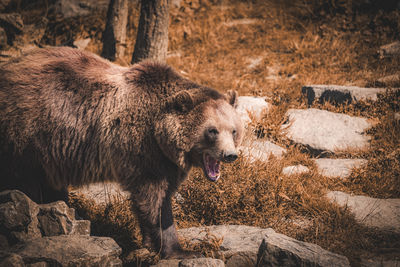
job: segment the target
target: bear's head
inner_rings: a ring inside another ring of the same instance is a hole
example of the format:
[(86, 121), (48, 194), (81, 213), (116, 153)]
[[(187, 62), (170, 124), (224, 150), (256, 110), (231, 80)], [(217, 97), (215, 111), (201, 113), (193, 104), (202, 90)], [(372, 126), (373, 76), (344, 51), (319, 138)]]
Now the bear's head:
[(162, 115), (160, 120), (155, 123), (155, 137), (163, 153), (180, 168), (184, 171), (188, 171), (191, 166), (197, 166), (202, 168), (206, 177), (212, 181), (216, 181), (220, 176), (220, 166), (221, 162), (232, 162), (236, 160), (238, 156), (238, 148), (242, 139), (244, 127), (242, 122), (235, 108), (237, 104), (237, 93), (229, 90), (226, 94), (222, 94), (210, 88), (199, 87), (194, 89), (180, 91), (166, 100), (167, 111)]

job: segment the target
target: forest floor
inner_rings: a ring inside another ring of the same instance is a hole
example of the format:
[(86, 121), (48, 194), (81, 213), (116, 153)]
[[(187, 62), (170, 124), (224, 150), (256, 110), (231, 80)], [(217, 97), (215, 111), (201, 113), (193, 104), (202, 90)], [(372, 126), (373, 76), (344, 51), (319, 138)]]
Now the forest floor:
[[(353, 172), (347, 180), (330, 179), (319, 174), (310, 154), (287, 140), (280, 132), (280, 127), (285, 120), (285, 113), (290, 108), (307, 108), (307, 101), (301, 93), (302, 86), (312, 84), (351, 85), (365, 87), (380, 87), (379, 78), (399, 73), (400, 55), (387, 58), (380, 57), (377, 52), (380, 46), (397, 41), (400, 35), (400, 9), (374, 5), (375, 1), (295, 1), (183, 0), (180, 7), (173, 7), (170, 12), (169, 47), (167, 62), (184, 76), (196, 82), (222, 91), (237, 90), (240, 95), (266, 96), (273, 107), (257, 126), (263, 131), (262, 138), (275, 142), (288, 150), (283, 159), (272, 159), (266, 163), (250, 163), (243, 159), (223, 167), (222, 179), (216, 183), (210, 183), (205, 180), (200, 170), (194, 170), (179, 192), (185, 201), (181, 203), (174, 203), (174, 213), (178, 228), (205, 225), (228, 224), (242, 224), (266, 228), (271, 227), (276, 231), (300, 240), (317, 244), (327, 250), (347, 256), (353, 266), (360, 265), (360, 257), (386, 254), (388, 258), (400, 255), (400, 235), (383, 232), (360, 225), (349, 211), (329, 202), (325, 196), (328, 191), (336, 190), (379, 198), (400, 198), (400, 122), (392, 115), (400, 110), (399, 93), (388, 93), (380, 97), (377, 102), (364, 101), (346, 105), (312, 104), (316, 108), (374, 119), (379, 121), (368, 133), (373, 136), (370, 150), (366, 152), (344, 153), (340, 157), (356, 157), (368, 159), (369, 163), (361, 169)], [(71, 199), (76, 208), (92, 220), (93, 234), (113, 236), (122, 247), (126, 256), (130, 250), (141, 248), (138, 227), (131, 222), (135, 220), (125, 202), (113, 202), (104, 207), (75, 196)], [(41, 45), (63, 45), (71, 39), (91, 38), (87, 50), (100, 54), (101, 48), (101, 36), (105, 23), (105, 11), (82, 18), (62, 21), (53, 20), (49, 22), (45, 35), (41, 41)], [(133, 51), (139, 14), (138, 4), (131, 4), (130, 11), (126, 57), (117, 63), (128, 66)], [(285, 177), (281, 175), (282, 166), (301, 164), (312, 169), (309, 173)], [(297, 218), (307, 219), (310, 224), (305, 228), (292, 222)], [(210, 255), (214, 246), (200, 248)], [(400, 87), (399, 80), (385, 87)]]

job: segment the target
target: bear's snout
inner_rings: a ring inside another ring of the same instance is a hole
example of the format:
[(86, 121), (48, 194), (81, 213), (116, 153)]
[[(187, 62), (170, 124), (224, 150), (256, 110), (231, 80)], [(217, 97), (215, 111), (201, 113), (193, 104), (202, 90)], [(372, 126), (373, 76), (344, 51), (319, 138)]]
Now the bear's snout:
[(237, 153), (235, 152), (237, 151), (232, 151), (228, 152), (225, 152), (223, 156), (223, 161), (226, 162), (230, 163), (231, 162), (235, 161), (238, 157)]

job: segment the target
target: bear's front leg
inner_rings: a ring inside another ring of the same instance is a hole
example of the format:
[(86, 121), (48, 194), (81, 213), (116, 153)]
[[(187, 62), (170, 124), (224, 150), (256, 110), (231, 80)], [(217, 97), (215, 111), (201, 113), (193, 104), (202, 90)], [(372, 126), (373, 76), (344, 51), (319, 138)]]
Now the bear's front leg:
[(140, 193), (133, 195), (133, 202), (135, 204), (143, 238), (143, 242), (145, 246), (150, 247), (155, 251), (160, 253), (161, 258), (187, 258), (202, 257), (198, 252), (186, 251), (182, 249), (178, 241), (177, 232), (174, 223), (171, 204), (171, 197), (167, 190), (161, 191), (159, 186), (156, 191), (153, 184), (151, 185), (152, 191), (148, 191), (147, 195), (142, 193), (146, 191), (142, 186)]

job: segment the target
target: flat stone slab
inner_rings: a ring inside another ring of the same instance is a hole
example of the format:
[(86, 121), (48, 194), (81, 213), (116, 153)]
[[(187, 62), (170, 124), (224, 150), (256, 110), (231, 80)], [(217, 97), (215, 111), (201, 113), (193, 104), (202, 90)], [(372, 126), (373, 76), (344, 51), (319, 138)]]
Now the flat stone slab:
[(257, 121), (262, 119), (264, 115), (268, 112), (271, 107), (270, 103), (266, 102), (266, 99), (262, 97), (248, 96), (241, 96), (239, 97), (238, 98), (238, 104), (236, 109), (245, 124), (247, 124), (251, 122), (251, 118), (249, 114)]
[(335, 159), (321, 158), (319, 159), (314, 159), (314, 161), (318, 167), (318, 171), (321, 175), (332, 178), (340, 178), (344, 179), (350, 176), (353, 168), (357, 168), (361, 167), (369, 162), (364, 159)]
[[(226, 266), (255, 266), (256, 262), (258, 249), (264, 236), (268, 233), (269, 230), (255, 227), (240, 225), (218, 225), (220, 226), (195, 227), (177, 230), (180, 235), (191, 242), (197, 243), (207, 239), (207, 232), (219, 239), (223, 239), (220, 249), (226, 259)], [(239, 265), (233, 265), (234, 262), (243, 262)]]
[(310, 105), (316, 100), (320, 102), (320, 103), (329, 102), (340, 104), (356, 102), (361, 100), (365, 100), (369, 99), (375, 101), (377, 100), (377, 96), (379, 93), (383, 93), (387, 90), (384, 88), (366, 88), (354, 86), (325, 85), (308, 85), (302, 87), (302, 92), (307, 98), (308, 104)]
[(260, 246), (258, 254), (257, 266), (301, 266), (305, 267), (328, 266), (336, 266), (341, 267), (346, 266), (350, 266), (348, 259), (344, 256), (327, 251), (317, 245), (296, 240), (282, 234), (277, 233), (272, 230), (266, 234)]
[(331, 151), (329, 152), (352, 150), (364, 150), (368, 148), (370, 137), (362, 133), (373, 125), (367, 119), (359, 117), (354, 117), (347, 115), (312, 108), (310, 109), (289, 109), (286, 114), (288, 118), (287, 122), (281, 128), (284, 134), (291, 140), (296, 143), (302, 144), (314, 150), (321, 151)]
[(38, 262), (45, 262), (52, 266), (122, 266), (122, 261), (118, 258), (122, 250), (113, 239), (106, 237), (82, 236), (84, 235), (70, 236), (63, 235), (59, 236), (45, 237), (30, 240), (16, 248), (12, 250), (23, 258), (25, 262), (35, 263)]
[(292, 175), (301, 174), (309, 172), (309, 168), (303, 165), (295, 165), (293, 166), (288, 166), (283, 168), (282, 170), (282, 174), (289, 176)]
[(332, 202), (336, 203), (341, 206), (347, 206), (355, 216), (356, 220), (367, 226), (393, 232), (400, 233), (400, 199), (378, 199), (365, 196), (352, 196), (346, 193), (338, 191), (332, 191), (327, 194), (327, 198)]
[(245, 157), (249, 159), (250, 163), (253, 163), (258, 160), (258, 161), (267, 162), (271, 157), (271, 155), (280, 158), (286, 153), (286, 149), (279, 146), (269, 141), (265, 140), (257, 140), (251, 139), (253, 140), (244, 141), (242, 145), (239, 149)]
[(250, 25), (254, 24), (259, 23), (262, 21), (258, 19), (245, 18), (243, 19), (237, 19), (225, 22), (224, 25), (228, 27), (238, 26), (243, 25)]
[[(264, 262), (260, 266), (302, 266), (302, 263), (306, 263), (306, 266), (349, 266), (347, 258), (327, 251), (316, 245), (299, 241), (277, 233), (271, 228), (265, 229), (255, 227), (240, 225), (220, 225), (218, 226), (196, 227), (179, 230), (179, 234), (193, 243), (200, 242), (207, 239), (207, 234), (223, 240), (219, 250), (226, 258), (226, 266), (230, 267), (233, 266), (239, 267), (256, 266), (258, 253), (262, 255), (265, 253), (258, 251), (268, 251), (267, 255), (270, 258), (263, 258)], [(280, 263), (286, 263), (285, 259), (290, 259), (292, 263), (294, 259), (307, 259), (299, 261), (300, 265), (286, 265)], [(307, 261), (314, 259), (311, 265), (307, 265)], [(329, 265), (320, 264), (327, 262)], [(276, 261), (281, 265), (275, 265)], [(261, 246), (264, 241), (264, 247)]]
[(87, 199), (92, 200), (97, 204), (102, 205), (100, 204), (105, 204), (110, 203), (115, 200), (125, 200), (130, 198), (130, 194), (128, 191), (124, 191), (121, 186), (117, 183), (113, 182), (107, 182), (101, 183), (95, 183), (77, 188), (73, 188), (70, 192), (84, 195)]

